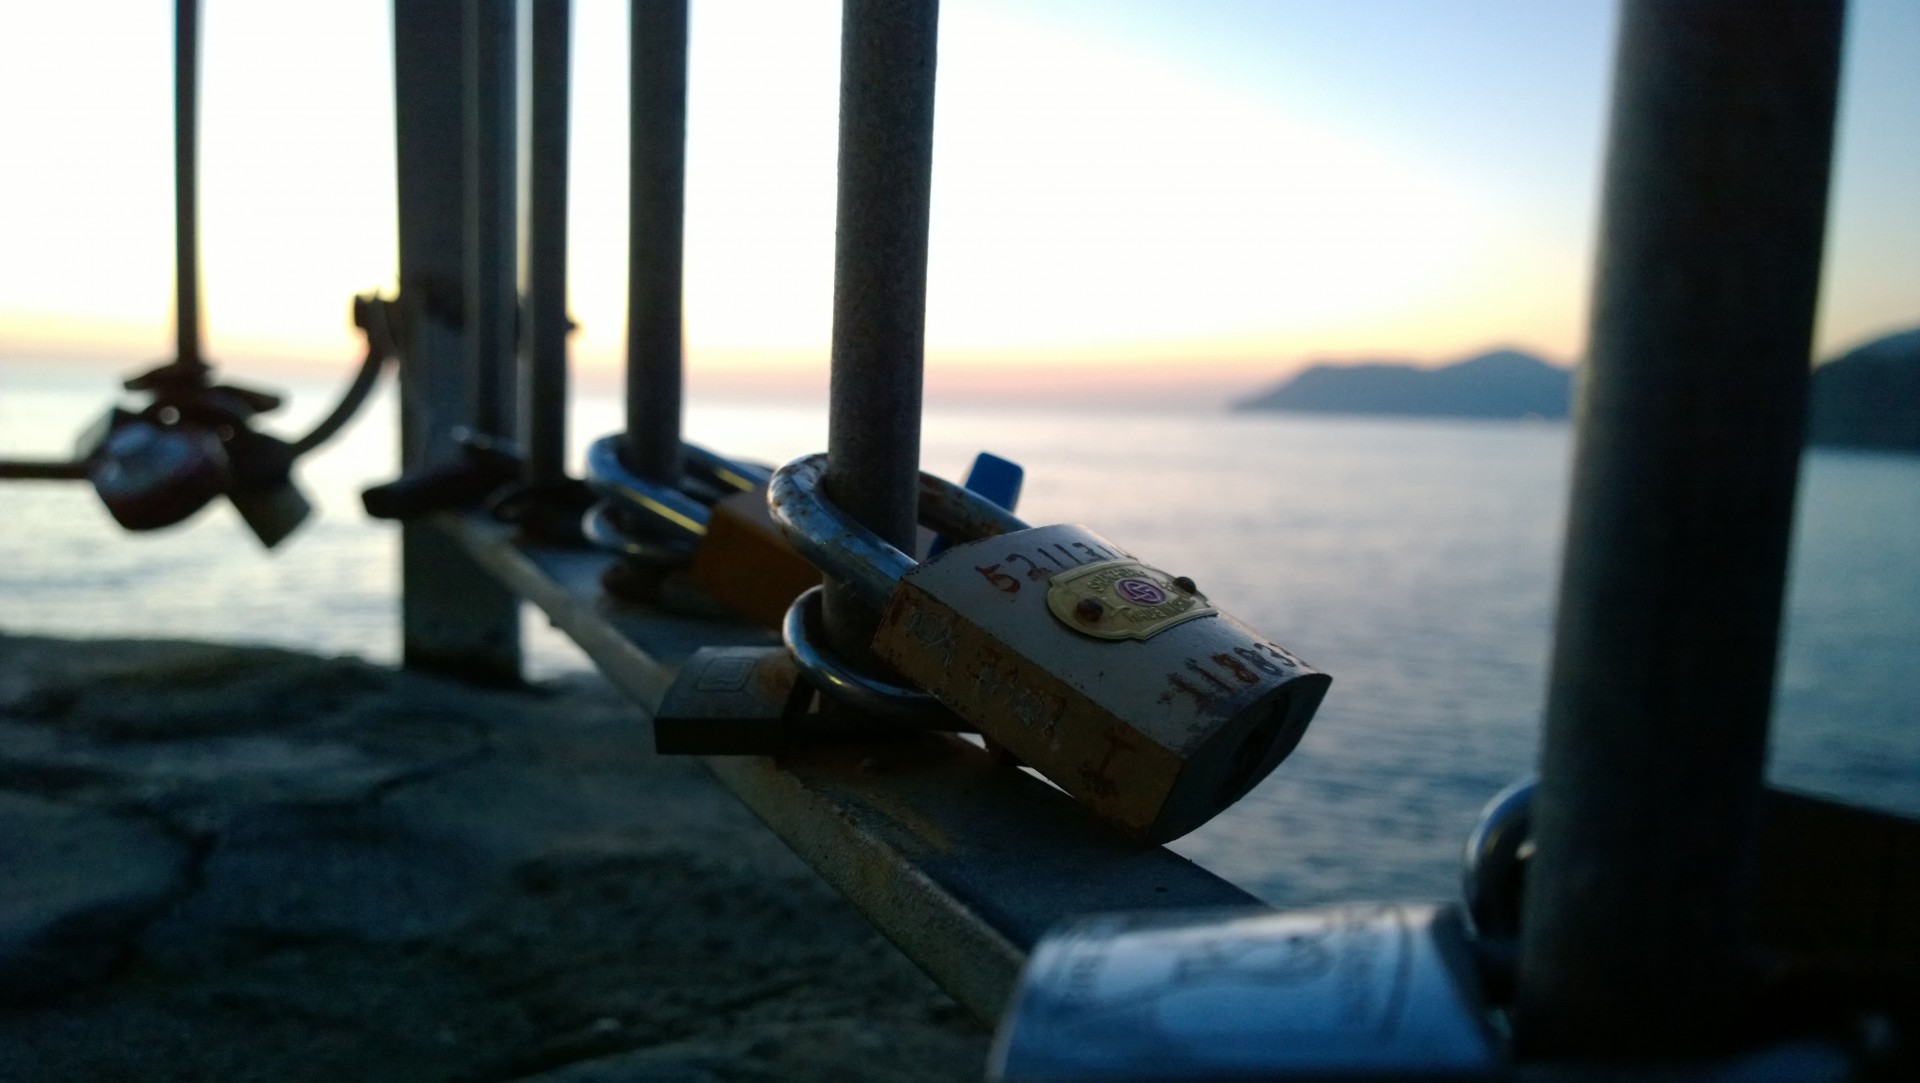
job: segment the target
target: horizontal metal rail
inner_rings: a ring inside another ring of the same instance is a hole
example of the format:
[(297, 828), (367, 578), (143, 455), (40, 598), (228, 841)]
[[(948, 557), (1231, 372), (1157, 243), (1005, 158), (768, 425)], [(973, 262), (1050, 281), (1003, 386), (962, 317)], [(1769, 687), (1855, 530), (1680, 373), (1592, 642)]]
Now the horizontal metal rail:
[[(1128, 843), (1050, 786), (956, 737), (928, 733), (883, 743), (810, 747), (783, 757), (705, 757), (713, 774), (957, 1001), (985, 1021), (999, 1017), (1028, 952), (1047, 929), (1069, 915), (1103, 911), (1209, 906), (1259, 906), (1257, 898), (1167, 850)], [(740, 623), (686, 618), (607, 599), (598, 582), (611, 554), (517, 545), (504, 527), (481, 519), (448, 516), (435, 521), (502, 583), (536, 605), (583, 649), (609, 679), (650, 714), (682, 661), (701, 646), (770, 643), (772, 634)]]
[(52, 460), (16, 460), (12, 461), (0, 461), (0, 480), (85, 480), (88, 476), (88, 465), (86, 461)]

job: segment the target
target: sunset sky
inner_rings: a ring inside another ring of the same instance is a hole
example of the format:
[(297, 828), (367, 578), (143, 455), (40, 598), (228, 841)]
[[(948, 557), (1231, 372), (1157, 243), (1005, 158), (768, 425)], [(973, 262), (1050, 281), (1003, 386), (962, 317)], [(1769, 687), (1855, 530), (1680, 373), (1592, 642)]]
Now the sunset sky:
[[(1584, 329), (1615, 12), (1598, 0), (1046, 0), (948, 0), (942, 12), (928, 326), (929, 384), (937, 391), (1067, 394), (1090, 380), (1143, 394), (1224, 395), (1268, 382), (1309, 359), (1396, 356), (1438, 363), (1485, 346), (1515, 343), (1564, 362), (1579, 355)], [(352, 293), (392, 286), (395, 262), (389, 9), (376, 0), (299, 4), (204, 0), (202, 210), (206, 315), (214, 358), (241, 373), (292, 362), (344, 368), (358, 348), (345, 314)], [(7, 3), (0, 17), (0, 360), (143, 362), (166, 352), (171, 318), (171, 3)], [(830, 333), (838, 4), (695, 0), (692, 31), (686, 285), (689, 366), (695, 388), (819, 386)], [(1853, 2), (1819, 352), (1920, 323), (1920, 8), (1910, 0)], [(572, 276), (578, 366), (609, 370), (621, 357), (625, 262), (625, 3), (576, 3)]]

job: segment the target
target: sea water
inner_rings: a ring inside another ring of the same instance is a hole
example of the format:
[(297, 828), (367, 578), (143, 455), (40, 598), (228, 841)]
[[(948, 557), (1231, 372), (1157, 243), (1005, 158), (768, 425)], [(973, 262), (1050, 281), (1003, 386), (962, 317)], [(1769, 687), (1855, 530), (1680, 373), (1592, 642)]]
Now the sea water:
[[(1178, 850), (1277, 903), (1452, 897), (1462, 842), (1483, 802), (1536, 760), (1572, 442), (1565, 424), (1243, 415), (1228, 413), (932, 406), (925, 415), (924, 468), (960, 478), (976, 450), (990, 449), (1027, 467), (1021, 513), (1031, 522), (1081, 522), (1173, 573), (1189, 575), (1215, 600), (1335, 678), (1328, 698), (1295, 754), (1240, 804), (1175, 845)], [(391, 662), (398, 658), (396, 528), (361, 515), (357, 492), (394, 472), (393, 402), (383, 394), (342, 437), (299, 467), (317, 514), (277, 552), (264, 553), (223, 503), (177, 528), (136, 536), (118, 530), (83, 483), (7, 483), (0, 490), (0, 631), (78, 636), (182, 636), (275, 644)], [(1918, 814), (1920, 810), (1920, 457), (1815, 450), (1803, 470), (1770, 774), (1782, 784)], [(0, 455), (60, 456), (110, 399), (106, 372), (0, 369)], [(699, 401), (687, 409), (689, 439), (772, 464), (824, 447), (825, 415), (817, 402)], [(529, 674), (542, 678), (588, 667), (583, 656), (535, 615), (525, 621)], [(587, 441), (620, 426), (617, 396), (578, 394), (570, 422), (576, 464)], [(277, 431), (295, 433), (329, 405), (333, 388), (297, 384)]]

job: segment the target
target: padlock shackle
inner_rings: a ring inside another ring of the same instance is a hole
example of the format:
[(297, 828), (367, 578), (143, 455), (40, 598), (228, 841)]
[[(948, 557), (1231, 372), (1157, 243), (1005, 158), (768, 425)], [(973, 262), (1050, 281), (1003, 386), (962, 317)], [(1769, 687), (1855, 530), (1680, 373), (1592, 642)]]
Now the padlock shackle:
[(867, 674), (845, 663), (825, 645), (822, 622), (824, 587), (816, 585), (801, 593), (790, 606), (782, 623), (782, 638), (803, 679), (827, 698), (851, 709), (860, 716), (919, 728), (951, 731), (971, 729), (944, 708), (932, 694), (911, 685), (901, 685)]
[(705, 535), (710, 514), (707, 506), (672, 487), (655, 483), (640, 477), (624, 465), (618, 453), (621, 436), (617, 434), (595, 441), (588, 449), (586, 482), (594, 492), (611, 502), (684, 533), (689, 539)]
[[(822, 484), (827, 468), (827, 454), (819, 453), (794, 460), (775, 472), (769, 487), (769, 508), (796, 549), (824, 572), (851, 585), (860, 598), (877, 609), (884, 607), (898, 580), (916, 565), (916, 560), (846, 515), (823, 491)], [(974, 540), (1027, 529), (1027, 523), (981, 496), (934, 475), (921, 472), (919, 490), (919, 522), (958, 540)]]
[(769, 480), (772, 471), (762, 465), (735, 461), (692, 443), (682, 442), (683, 467), (685, 474), (722, 492), (749, 491)]

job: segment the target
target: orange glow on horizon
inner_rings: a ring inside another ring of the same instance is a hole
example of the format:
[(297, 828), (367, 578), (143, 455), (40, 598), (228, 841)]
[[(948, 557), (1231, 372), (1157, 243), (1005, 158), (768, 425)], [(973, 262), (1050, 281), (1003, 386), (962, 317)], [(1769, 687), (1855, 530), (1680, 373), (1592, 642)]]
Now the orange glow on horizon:
[[(1507, 342), (1567, 364), (1581, 352), (1591, 272), (1606, 42), (1560, 27), (1551, 131), (1407, 133), (1405, 117), (1454, 90), (1409, 78), (1368, 104), (1301, 89), (1331, 77), (1297, 41), (1369, 42), (1367, 5), (1277, 6), (1245, 14), (1259, 62), (1235, 68), (1225, 38), (1183, 53), (1151, 32), (1206, 23), (1141, 0), (1090, 26), (1009, 0), (980, 0), (943, 11), (926, 329), (929, 393), (1043, 398), (1229, 396), (1325, 358), (1441, 364)], [(232, 370), (346, 372), (364, 349), (346, 314), (352, 294), (393, 287), (396, 244), (389, 8), (382, 0), (299, 6), (206, 0), (202, 100), (201, 240), (208, 354)], [(171, 349), (171, 21), (165, 5), (126, 4), (107, 20), (86, 6), (0, 5), (0, 41), (14, 46), (0, 72), (0, 96), (30, 105), (0, 113), (10, 168), (0, 175), (0, 363), (67, 360), (125, 367), (159, 360)], [(690, 387), (823, 389), (831, 332), (839, 5), (744, 1), (695, 7), (691, 40), (685, 286)], [(569, 245), (575, 364), (583, 383), (616, 381), (623, 354), (626, 246), (626, 5), (589, 0), (576, 5)], [(1820, 332), (1821, 357), (1920, 320), (1920, 223), (1898, 162), (1856, 175), (1845, 128)], [(1901, 103), (1870, 116), (1898, 128), (1906, 70), (1849, 67), (1870, 89), (1842, 100)], [(1886, 26), (1920, 25), (1883, 0), (1862, 0), (1855, 17)], [(1489, 109), (1513, 97), (1503, 69), (1473, 72)], [(1435, 25), (1498, 44), (1508, 28), (1462, 18)], [(1850, 38), (1874, 47), (1885, 30)]]

